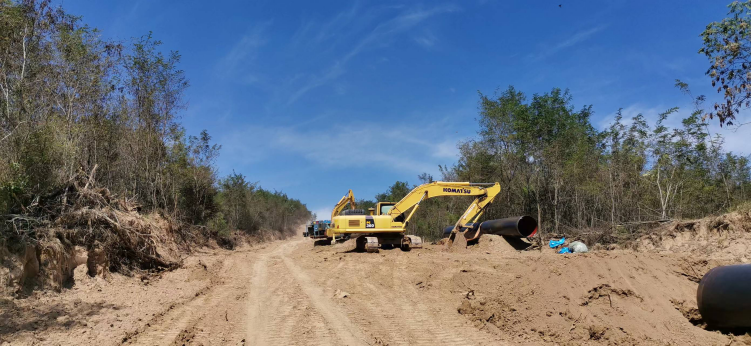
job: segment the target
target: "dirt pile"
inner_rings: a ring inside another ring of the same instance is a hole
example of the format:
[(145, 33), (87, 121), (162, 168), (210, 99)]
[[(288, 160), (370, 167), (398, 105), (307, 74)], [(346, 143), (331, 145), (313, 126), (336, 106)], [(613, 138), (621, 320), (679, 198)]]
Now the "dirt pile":
[(503, 236), (488, 234), (482, 234), (477, 244), (472, 246), (470, 249), (497, 254), (512, 254), (518, 251), (523, 250), (530, 244), (518, 238), (503, 237)]
[(625, 251), (614, 251), (571, 255), (526, 255), (519, 259), (525, 264), (516, 261), (507, 265), (498, 273), (457, 273), (453, 279), (457, 289), (471, 289), (472, 293), (465, 296), (458, 306), (458, 313), (466, 316), (479, 328), (500, 336), (511, 336), (514, 342), (540, 342), (566, 344), (712, 344), (727, 343), (734, 338), (705, 331), (694, 326), (675, 306), (675, 301), (693, 301), (697, 284), (676, 273), (677, 264), (681, 261), (671, 257), (653, 254), (643, 255)]
[(9, 215), (3, 226), (11, 227), (11, 231), (3, 230), (3, 252), (0, 257), (0, 266), (5, 273), (0, 283), (5, 290), (29, 289), (34, 286), (52, 287), (57, 290), (71, 286), (75, 269), (85, 262), (89, 275), (104, 274), (110, 271), (151, 270), (174, 269), (178, 264), (177, 242), (182, 233), (176, 223), (160, 215), (144, 215), (139, 212), (140, 206), (130, 199), (113, 195), (107, 188), (96, 188), (94, 180), (95, 169), (87, 175), (82, 172), (66, 186), (43, 198), (25, 210), (25, 215)]
[(491, 267), (496, 271), (466, 270), (455, 274), (452, 279), (454, 289), (466, 291), (457, 308), (458, 313), (465, 316), (479, 328), (500, 336), (511, 335), (514, 342), (577, 344), (749, 344), (749, 336), (733, 336), (705, 330), (695, 302), (697, 284), (707, 271), (719, 265), (750, 262), (750, 213), (737, 212), (716, 217), (675, 223), (663, 227), (640, 239), (635, 250), (597, 250), (589, 253), (559, 255), (547, 248), (536, 251), (514, 251), (505, 243), (481, 240), (475, 252), (496, 256), (504, 261)]
[(711, 260), (727, 260), (739, 263), (750, 261), (751, 250), (750, 245), (750, 226), (751, 222), (749, 209), (730, 213), (719, 216), (687, 221), (676, 221), (662, 227), (642, 237), (637, 244), (638, 251), (691, 254)]

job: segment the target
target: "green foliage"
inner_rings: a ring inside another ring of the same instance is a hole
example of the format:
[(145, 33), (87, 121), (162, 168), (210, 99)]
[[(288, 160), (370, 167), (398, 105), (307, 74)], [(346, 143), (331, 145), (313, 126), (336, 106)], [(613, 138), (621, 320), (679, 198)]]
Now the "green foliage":
[(229, 228), (241, 230), (250, 233), (263, 229), (277, 230), (293, 235), (299, 225), (309, 220), (312, 216), (304, 204), (297, 200), (289, 198), (286, 194), (279, 192), (272, 192), (259, 188), (256, 183), (249, 183), (242, 174), (234, 173), (219, 181), (219, 192), (216, 199), (222, 214)]
[(407, 182), (403, 182), (397, 181), (391, 186), (383, 193), (380, 193), (375, 196), (376, 202), (398, 202), (408, 194), (412, 189)]
[(1, 210), (9, 210), (11, 207), (19, 202), (19, 196), (24, 196), (28, 194), (29, 184), (29, 180), (23, 171), (21, 165), (15, 162), (11, 162), (7, 171), (7, 176), (2, 178), (2, 184), (0, 187), (0, 206)]
[(371, 200), (359, 199), (360, 200), (356, 200), (356, 202), (357, 208), (362, 209), (366, 211), (366, 213), (369, 208), (375, 208), (377, 203)]
[(187, 136), (178, 119), (178, 112), (184, 108), (183, 93), (189, 85), (184, 72), (179, 68), (181, 56), (178, 52), (164, 52), (160, 42), (149, 33), (126, 44), (101, 40), (98, 32), (48, 2), (0, 0), (0, 89), (3, 95), (0, 99), (0, 216), (12, 214), (45, 213), (41, 204), (49, 196), (62, 195), (75, 176), (94, 174), (93, 182), (115, 194), (137, 200), (145, 212), (159, 211), (185, 223), (207, 225), (224, 233), (234, 229), (292, 228), (299, 218), (310, 215), (304, 205), (280, 193), (270, 193), (244, 181), (244, 177), (233, 175), (219, 182), (214, 164), (220, 149), (205, 130), (197, 136)]
[(734, 1), (729, 6), (728, 17), (719, 22), (711, 22), (701, 34), (703, 46), (698, 52), (707, 56), (711, 65), (705, 73), (711, 77), (712, 85), (717, 88), (717, 92), (723, 94), (724, 102), (715, 104), (713, 110), (707, 114), (711, 117), (717, 116), (721, 125), (732, 125), (736, 115), (744, 108), (750, 109), (750, 1)]
[[(527, 214), (538, 219), (541, 233), (575, 232), (585, 228), (613, 229), (615, 237), (625, 236), (631, 232), (626, 223), (671, 218), (694, 218), (722, 212), (750, 200), (749, 159), (722, 151), (722, 137), (710, 138), (702, 114), (703, 97), (693, 98), (695, 110), (683, 120), (679, 128), (669, 128), (666, 121), (677, 113), (678, 108), (672, 108), (658, 115), (655, 124), (649, 125), (641, 113), (625, 123), (620, 110), (611, 125), (603, 131), (596, 131), (590, 121), (592, 110), (590, 106), (575, 109), (569, 92), (558, 89), (530, 98), (511, 87), (492, 97), (480, 94), (478, 137), (459, 144), (460, 158), (452, 168), (441, 167), (442, 181), (501, 182), (502, 191), (485, 215), (485, 220)], [(411, 221), (408, 231), (431, 240), (439, 238), (444, 227), (453, 225), (469, 204), (470, 200), (453, 199), (431, 199), (424, 202)], [(380, 201), (389, 199), (395, 190), (409, 189), (406, 183), (399, 182), (377, 197)], [(423, 173), (419, 178), (422, 184), (434, 179)], [(678, 82), (680, 89), (691, 96), (688, 85)]]
[(207, 226), (212, 230), (216, 231), (219, 236), (225, 238), (229, 237), (231, 229), (227, 223), (226, 218), (221, 212), (219, 212), (207, 222)]

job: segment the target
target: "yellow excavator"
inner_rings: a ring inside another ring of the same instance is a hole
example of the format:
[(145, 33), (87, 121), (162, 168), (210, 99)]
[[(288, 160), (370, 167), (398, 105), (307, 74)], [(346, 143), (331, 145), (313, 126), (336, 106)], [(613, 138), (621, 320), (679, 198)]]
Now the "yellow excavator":
[[(537, 221), (527, 216), (482, 222), (477, 222), (502, 189), (498, 183), (442, 182), (438, 181), (418, 186), (398, 202), (378, 202), (375, 208), (370, 208), (367, 215), (362, 209), (356, 209), (354, 197), (351, 190), (334, 207), (331, 218), (331, 226), (326, 233), (328, 241), (344, 237), (356, 236), (356, 246), (359, 251), (376, 252), (382, 247), (399, 247), (404, 251), (422, 247), (422, 239), (417, 236), (404, 234), (409, 222), (423, 200), (440, 196), (472, 196), (476, 197), (465, 212), (448, 233), (448, 246), (475, 241), (484, 233), (491, 233), (523, 237), (532, 236), (537, 230)], [(344, 209), (347, 204), (351, 204), (349, 210)]]

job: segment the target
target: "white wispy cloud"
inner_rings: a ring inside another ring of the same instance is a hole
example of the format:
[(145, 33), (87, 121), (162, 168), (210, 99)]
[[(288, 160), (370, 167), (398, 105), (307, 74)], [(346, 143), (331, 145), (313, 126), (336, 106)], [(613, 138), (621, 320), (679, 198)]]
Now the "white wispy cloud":
[[(427, 9), (419, 8), (414, 8), (406, 10), (395, 16), (377, 25), (364, 36), (355, 43), (349, 50), (320, 73), (311, 76), (308, 81), (300, 86), (292, 93), (288, 100), (287, 105), (291, 104), (310, 91), (316, 88), (326, 84), (339, 77), (345, 73), (345, 66), (354, 58), (363, 52), (388, 46), (395, 36), (415, 27), (430, 18), (439, 14), (452, 12), (458, 9), (454, 6), (444, 5)], [(348, 13), (347, 18), (356, 15)], [(329, 32), (328, 28), (321, 32)], [(335, 20), (334, 22), (340, 23), (340, 20)], [(323, 33), (323, 37), (328, 36)]]
[(448, 140), (434, 145), (432, 156), (437, 158), (441, 158), (456, 159), (459, 157), (458, 140)]
[(254, 25), (248, 30), (219, 62), (216, 67), (220, 74), (227, 77), (233, 77), (245, 82), (255, 82), (259, 78), (253, 74), (252, 63), (256, 58), (261, 47), (265, 45), (268, 41), (266, 33), (268, 29), (272, 24), (271, 20)]
[(607, 27), (604, 25), (595, 27), (581, 31), (573, 34), (573, 35), (553, 46), (546, 48), (536, 56), (536, 60), (540, 60), (555, 54), (564, 49), (571, 47), (588, 39), (599, 32), (605, 29)]
[(420, 35), (414, 36), (413, 39), (415, 42), (424, 47), (427, 48), (433, 47), (438, 41), (438, 39), (433, 33), (429, 31), (425, 31)]
[[(310, 127), (290, 126), (251, 126), (228, 134), (219, 140), (225, 150), (223, 159), (238, 163), (249, 164), (272, 159), (275, 155), (298, 155), (319, 167), (341, 169), (379, 166), (394, 171), (415, 174), (426, 172), (436, 173), (437, 165), (454, 162), (458, 157), (457, 143), (461, 138), (448, 138), (442, 127), (443, 122), (439, 121), (432, 125), (418, 124), (404, 124), (398, 127), (376, 122), (361, 122), (346, 124), (336, 124), (327, 130), (326, 138), (321, 140), (311, 140)], [(254, 145), (248, 144), (251, 137)]]
[(336, 63), (319, 75), (315, 75), (309, 78), (308, 82), (304, 84), (292, 93), (292, 94), (288, 100), (288, 105), (293, 103), (299, 99), (302, 96), (311, 90), (320, 86), (324, 85), (340, 76), (345, 73), (345, 71), (342, 64)]
[(359, 30), (353, 30), (354, 26), (362, 25), (366, 24), (367, 20), (361, 12), (361, 7), (359, 2), (355, 2), (352, 6), (344, 11), (338, 13), (328, 20), (322, 22), (314, 20), (305, 20), (293, 35), (290, 41), (290, 46), (297, 50), (301, 49), (310, 50), (314, 49), (319, 52), (327, 50), (333, 47), (340, 41)]
[(440, 14), (453, 12), (459, 9), (451, 5), (444, 5), (426, 9), (416, 8), (408, 10), (389, 20), (378, 25), (348, 53), (341, 59), (346, 62), (363, 51), (363, 50), (376, 48), (385, 45), (396, 34), (407, 30), (414, 27), (429, 18)]

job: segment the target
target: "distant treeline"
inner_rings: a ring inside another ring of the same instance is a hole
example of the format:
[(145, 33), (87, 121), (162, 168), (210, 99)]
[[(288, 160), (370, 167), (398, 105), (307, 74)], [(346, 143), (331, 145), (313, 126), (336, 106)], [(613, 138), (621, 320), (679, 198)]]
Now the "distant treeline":
[[(529, 96), (511, 87), (492, 96), (480, 94), (479, 130), (476, 138), (459, 144), (460, 158), (453, 167), (439, 167), (442, 181), (500, 182), (503, 190), (486, 214), (485, 220), (527, 214), (538, 218), (541, 233), (587, 233), (592, 241), (613, 241), (621, 237), (633, 237), (636, 230), (652, 221), (669, 219), (698, 218), (740, 208), (750, 209), (750, 156), (738, 156), (723, 150), (722, 135), (711, 136), (706, 121), (715, 119), (723, 126), (734, 126), (736, 114), (749, 114), (750, 98), (750, 1), (735, 1), (728, 5), (728, 16), (720, 21), (709, 23), (700, 34), (703, 43), (698, 52), (708, 58), (709, 67), (705, 74), (722, 99), (704, 110), (705, 96), (692, 96), (687, 84), (677, 80), (676, 86), (693, 101), (691, 112), (678, 126), (667, 126), (668, 118), (677, 117), (678, 108), (668, 109), (649, 121), (642, 113), (626, 120), (620, 111), (607, 129), (600, 131), (591, 124), (592, 106), (576, 109), (568, 91), (556, 88), (548, 93)], [(444, 227), (455, 224), (471, 200), (446, 198), (425, 200), (409, 226), (411, 233), (437, 239)], [(374, 198), (378, 201), (398, 201), (413, 188), (408, 183), (399, 181)], [(428, 173), (418, 177), (422, 184), (434, 180)], [(361, 201), (360, 205), (369, 206), (373, 201)]]
[[(492, 219), (525, 214), (537, 217), (542, 233), (574, 233), (591, 228), (630, 232), (629, 225), (652, 220), (695, 218), (726, 212), (741, 205), (749, 209), (750, 195), (750, 165), (748, 157), (735, 155), (722, 149), (723, 137), (709, 135), (708, 124), (703, 120), (702, 97), (695, 99), (696, 109), (674, 129), (665, 124), (679, 109), (673, 108), (657, 115), (657, 119), (650, 124), (643, 114), (624, 120), (620, 111), (607, 129), (599, 131), (591, 124), (592, 106), (574, 108), (570, 93), (559, 89), (529, 98), (512, 86), (492, 97), (480, 94), (479, 132), (476, 138), (459, 144), (460, 158), (453, 167), (441, 167), (441, 181), (501, 182), (502, 191), (483, 219)], [(410, 226), (411, 232), (436, 239), (444, 227), (454, 224), (470, 202), (464, 199), (441, 198), (428, 200), (422, 204)], [(375, 199), (398, 201), (413, 188), (405, 182), (397, 182)], [(434, 181), (432, 176), (425, 174), (419, 176), (420, 183)], [(686, 84), (677, 83), (683, 91), (688, 92)], [(361, 205), (368, 206), (370, 201), (361, 201)]]
[[(189, 84), (179, 66), (180, 56), (177, 52), (162, 54), (159, 42), (149, 34), (126, 43), (102, 40), (97, 31), (48, 1), (17, 1), (0, 0), (0, 215), (44, 215), (46, 196), (54, 194), (80, 174), (88, 175), (96, 169), (96, 184), (120, 196), (135, 198), (146, 212), (157, 211), (187, 224), (200, 225), (210, 224), (252, 232), (262, 228), (285, 231), (311, 217), (305, 205), (280, 193), (272, 193), (245, 182), (245, 178), (235, 174), (219, 181), (214, 163), (220, 150), (205, 130), (198, 136), (187, 136), (178, 119), (179, 111), (184, 108), (183, 93)], [(14, 231), (8, 222), (2, 221), (0, 239)]]

